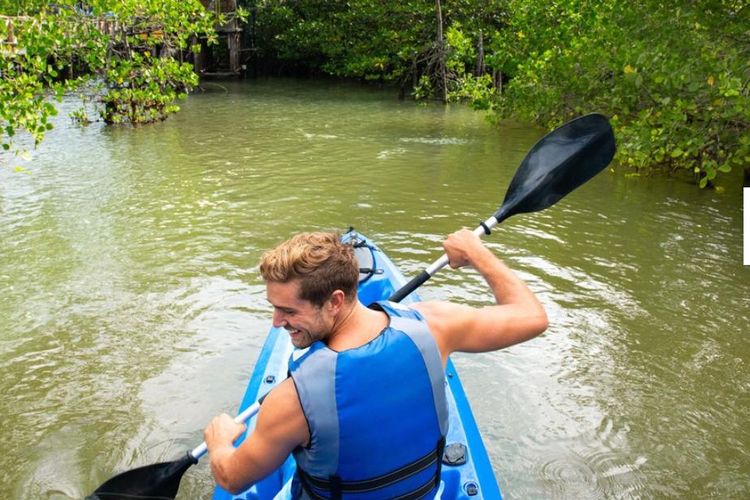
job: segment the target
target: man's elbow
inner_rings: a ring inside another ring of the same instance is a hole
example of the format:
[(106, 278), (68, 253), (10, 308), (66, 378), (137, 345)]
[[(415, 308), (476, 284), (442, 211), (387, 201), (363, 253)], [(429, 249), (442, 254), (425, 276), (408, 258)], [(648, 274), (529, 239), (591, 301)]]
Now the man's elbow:
[(545, 331), (549, 326), (549, 321), (546, 313), (543, 309), (537, 318), (536, 331), (535, 336), (539, 335)]
[(246, 485), (240, 486), (236, 485), (232, 485), (225, 489), (231, 494), (234, 495), (238, 495), (246, 489)]
[(216, 480), (217, 484), (223, 489), (229, 493), (233, 495), (238, 495), (250, 486), (250, 485), (229, 480), (219, 480), (217, 477)]
[(212, 464), (212, 470), (216, 484), (224, 490), (234, 495), (239, 494), (250, 486), (244, 482), (238, 481), (229, 474), (228, 474), (224, 468), (216, 464)]
[(545, 331), (549, 325), (548, 317), (543, 307), (539, 306), (534, 312), (528, 316), (527, 330), (528, 336), (527, 340), (536, 337)]

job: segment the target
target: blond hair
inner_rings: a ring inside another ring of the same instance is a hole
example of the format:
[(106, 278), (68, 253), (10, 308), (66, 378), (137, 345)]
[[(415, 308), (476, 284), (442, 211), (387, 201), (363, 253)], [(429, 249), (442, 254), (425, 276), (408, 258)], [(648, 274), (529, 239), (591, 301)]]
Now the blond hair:
[(330, 232), (311, 232), (298, 234), (263, 254), (260, 263), (260, 271), (262, 278), (266, 281), (286, 283), (297, 279), (300, 284), (300, 298), (311, 302), (318, 307), (322, 306), (335, 290), (339, 289), (343, 291), (349, 301), (356, 299), (359, 270), (352, 246), (341, 242), (340, 233)]

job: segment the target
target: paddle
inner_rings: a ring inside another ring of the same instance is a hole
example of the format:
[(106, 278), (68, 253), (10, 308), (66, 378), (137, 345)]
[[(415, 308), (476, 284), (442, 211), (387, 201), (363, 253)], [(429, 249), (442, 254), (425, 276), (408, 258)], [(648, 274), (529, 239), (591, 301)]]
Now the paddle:
[[(96, 489), (86, 500), (95, 500), (172, 499), (176, 496), (181, 478), (187, 469), (198, 461), (207, 451), (207, 446), (204, 441), (202, 444), (187, 453), (179, 460), (149, 465), (130, 470), (119, 474), (108, 480)], [(263, 397), (261, 399), (236, 416), (234, 420), (239, 423), (244, 423), (258, 413)]]
[[(474, 231), (480, 235), (508, 217), (520, 213), (537, 211), (549, 207), (592, 177), (608, 165), (614, 155), (615, 145), (611, 128), (606, 118), (596, 113), (570, 121), (542, 138), (529, 152), (517, 171), (507, 191), (504, 202), (498, 211)], [(179, 460), (145, 466), (121, 473), (102, 484), (88, 499), (98, 500), (173, 499), (177, 492), (182, 475), (208, 451), (204, 442)], [(399, 302), (448, 263), (445, 255), (391, 296), (390, 300)], [(244, 423), (258, 412), (262, 399), (236, 417), (235, 421)]]
[[(591, 114), (567, 122), (538, 141), (525, 157), (511, 181), (502, 204), (494, 214), (474, 230), (476, 235), (488, 234), (495, 225), (516, 214), (538, 211), (551, 206), (605, 168), (613, 158), (615, 151), (614, 135), (607, 119), (599, 114)], [(444, 255), (392, 295), (389, 300), (399, 302), (429, 279), (448, 263), (448, 257)]]

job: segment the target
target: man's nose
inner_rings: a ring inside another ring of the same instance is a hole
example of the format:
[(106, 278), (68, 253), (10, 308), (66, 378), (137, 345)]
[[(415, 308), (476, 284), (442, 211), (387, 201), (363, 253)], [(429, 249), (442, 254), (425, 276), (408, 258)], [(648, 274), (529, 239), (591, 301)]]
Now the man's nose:
[(278, 328), (283, 327), (286, 325), (286, 321), (282, 312), (278, 310), (274, 310), (273, 317), (273, 326)]

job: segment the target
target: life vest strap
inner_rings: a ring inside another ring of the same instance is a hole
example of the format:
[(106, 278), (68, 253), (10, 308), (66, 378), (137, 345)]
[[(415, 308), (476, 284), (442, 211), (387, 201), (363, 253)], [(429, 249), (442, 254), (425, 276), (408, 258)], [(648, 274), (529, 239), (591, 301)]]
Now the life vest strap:
[[(415, 500), (423, 498), (428, 493), (436, 488), (436, 482), (434, 478), (429, 478), (429, 480), (419, 487), (405, 494), (393, 498), (392, 500)], [(308, 496), (313, 500), (329, 500), (334, 499), (338, 500), (342, 498), (340, 490), (338, 493), (338, 497), (335, 493), (329, 498), (321, 495), (312, 490), (309, 484), (303, 478), (302, 485)], [(438, 486), (439, 484), (439, 478), (438, 480)]]
[(430, 480), (420, 487), (410, 492), (400, 496), (394, 498), (393, 500), (414, 500), (423, 498), (427, 494), (435, 488), (435, 482), (431, 477)]
[(435, 485), (439, 485), (441, 465), (440, 461), (445, 439), (441, 439), (436, 450), (431, 451), (424, 456), (394, 471), (371, 479), (351, 481), (341, 481), (338, 477), (332, 476), (330, 480), (312, 476), (305, 471), (298, 467), (299, 472), (303, 480), (303, 484), (335, 493), (340, 492), (352, 493), (372, 491), (383, 488), (423, 471), (429, 467), (437, 464), (436, 476), (430, 478), (429, 482), (418, 489), (420, 490), (428, 486), (427, 491), (431, 490)]

